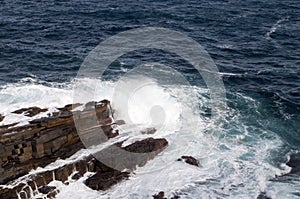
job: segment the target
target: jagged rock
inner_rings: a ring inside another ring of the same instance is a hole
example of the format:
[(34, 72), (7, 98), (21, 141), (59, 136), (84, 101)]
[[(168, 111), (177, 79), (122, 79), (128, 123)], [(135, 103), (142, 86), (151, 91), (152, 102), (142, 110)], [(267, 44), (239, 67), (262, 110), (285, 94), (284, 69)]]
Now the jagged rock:
[(101, 151), (103, 155), (104, 154), (108, 156), (116, 162), (113, 163), (117, 166), (122, 166), (118, 170), (109, 167), (105, 165), (98, 161), (95, 163), (94, 167), (97, 172), (92, 176), (86, 180), (86, 185), (91, 188), (97, 190), (106, 190), (115, 184), (124, 179), (128, 178), (129, 174), (128, 172), (119, 172), (125, 169), (133, 170), (137, 165), (142, 166), (149, 160), (153, 158), (157, 154), (163, 150), (168, 144), (167, 140), (161, 139), (147, 138), (147, 139), (135, 142), (125, 147), (121, 147), (122, 143), (118, 143), (113, 146), (116, 147), (120, 147), (120, 149), (125, 150), (129, 152), (136, 153), (144, 153), (144, 156), (138, 156), (138, 159), (131, 159), (125, 156), (125, 163), (124, 160), (124, 156), (121, 154), (116, 155), (114, 152), (114, 148), (109, 147)]
[(265, 192), (261, 192), (257, 197), (257, 199), (273, 199), (271, 197), (267, 196)]
[(77, 180), (81, 178), (83, 176), (79, 173), (75, 173), (71, 178), (73, 180)]
[(291, 173), (296, 173), (300, 172), (300, 155), (298, 154), (299, 155), (295, 154), (293, 154), (290, 156), (290, 160), (287, 163), (287, 165), (291, 167), (292, 168)]
[(38, 187), (38, 191), (43, 194), (48, 194), (57, 188), (54, 186), (44, 186), (39, 188)]
[(18, 122), (16, 123), (14, 123), (0, 126), (0, 132), (6, 130), (10, 127), (14, 126), (18, 124)]
[(103, 172), (95, 172), (97, 173), (87, 179), (85, 183), (86, 185), (92, 189), (97, 190), (102, 190), (104, 191), (108, 189), (115, 184), (116, 184), (122, 180), (127, 178), (129, 177), (129, 173), (127, 172), (122, 172), (115, 170), (112, 169), (111, 171)]
[(19, 198), (15, 190), (8, 188), (0, 188), (0, 198), (1, 198), (5, 199), (3, 198), (15, 199), (19, 199)]
[[(163, 191), (161, 191), (157, 194), (153, 195), (153, 198), (156, 199), (167, 199), (165, 196), (164, 198), (165, 194)], [(177, 199), (181, 198), (177, 195), (175, 195), (170, 198), (171, 199)]]
[(137, 153), (148, 153), (156, 151), (160, 151), (159, 152), (167, 146), (168, 144), (167, 140), (162, 138), (158, 139), (150, 138), (148, 138), (143, 140), (134, 142), (134, 143), (127, 146), (122, 149), (125, 149), (127, 151)]
[(198, 159), (197, 161), (194, 157), (190, 156), (180, 156), (182, 157), (177, 160), (179, 161), (183, 160), (182, 159), (187, 163), (191, 165), (198, 166), (200, 165), (198, 161)]
[(70, 111), (78, 107), (84, 105), (80, 103), (76, 103), (74, 104), (69, 104), (61, 108), (56, 108), (59, 110), (63, 112), (64, 111)]
[(42, 109), (38, 107), (34, 106), (34, 107), (25, 108), (19, 109), (15, 111), (11, 112), (16, 114), (20, 114), (24, 113), (25, 116), (32, 117), (42, 112), (45, 112), (49, 110), (47, 108), (43, 109)]
[(1, 123), (4, 119), (6, 117), (0, 114), (0, 121)]
[(161, 191), (162, 192), (160, 192), (157, 194), (153, 195), (153, 198), (156, 199), (168, 199), (164, 197), (165, 193)]
[[(91, 103), (96, 107), (91, 111), (79, 111), (64, 113), (62, 113), (70, 110), (71, 105), (66, 106), (55, 116), (50, 116), (29, 121), (29, 124), (22, 126), (4, 126), (0, 126), (0, 184), (4, 184), (11, 180), (12, 180), (28, 173), (29, 171), (38, 167), (43, 167), (59, 158), (63, 159), (69, 157), (76, 152), (84, 147), (77, 132), (77, 128), (90, 129), (94, 123), (90, 122), (95, 114), (96, 113), (99, 125), (97, 129), (93, 129), (93, 134), (87, 134), (87, 138), (94, 139), (93, 135), (101, 134), (103, 133), (109, 138), (117, 136), (118, 132), (113, 130), (112, 111), (108, 100)], [(29, 115), (45, 110), (32, 107), (28, 109), (22, 109), (15, 111), (15, 113), (28, 112)], [(75, 125), (74, 118), (76, 118), (78, 123), (83, 123), (78, 127)]]
[[(46, 194), (48, 198), (54, 198), (58, 192), (55, 187), (47, 185), (55, 179), (67, 184), (70, 176), (74, 180), (81, 178), (87, 171), (96, 173), (85, 181), (90, 188), (105, 190), (124, 179), (128, 178), (129, 173), (111, 168), (100, 162), (91, 155), (70, 163), (67, 163), (57, 168), (39, 172), (35, 174), (28, 174), (29, 171), (38, 167), (44, 167), (50, 163), (58, 159), (65, 159), (84, 147), (83, 143), (79, 139), (83, 137), (94, 142), (99, 145), (99, 134), (103, 134), (106, 138), (104, 141), (119, 135), (118, 131), (113, 129), (113, 125), (123, 124), (124, 121), (113, 122), (112, 111), (109, 101), (105, 100), (98, 102), (89, 102), (82, 111), (72, 109), (82, 104), (68, 105), (62, 108), (58, 108), (59, 112), (54, 113), (48, 117), (41, 118), (29, 121), (29, 124), (22, 126), (0, 126), (0, 183), (4, 184), (9, 182), (14, 185), (9, 188), (0, 187), (0, 198), (30, 198), (37, 192), (31, 192), (31, 190)], [(167, 146), (168, 142), (164, 139), (160, 139), (148, 138), (123, 147), (121, 142), (113, 145), (93, 155), (104, 154), (124, 167), (133, 170), (137, 165), (142, 166), (149, 160), (153, 158)], [(142, 154), (137, 158), (120, 159), (114, 152), (116, 148), (131, 153)], [(14, 112), (16, 113), (23, 113), (29, 116), (37, 114), (39, 108), (30, 107), (29, 109), (21, 109)], [(98, 125), (94, 126), (93, 120), (96, 114)], [(154, 129), (149, 128), (143, 132), (154, 133)], [(79, 129), (82, 134), (78, 135), (77, 130)]]
[(115, 124), (118, 125), (124, 125), (125, 123), (125, 121), (123, 120), (119, 120), (115, 121)]

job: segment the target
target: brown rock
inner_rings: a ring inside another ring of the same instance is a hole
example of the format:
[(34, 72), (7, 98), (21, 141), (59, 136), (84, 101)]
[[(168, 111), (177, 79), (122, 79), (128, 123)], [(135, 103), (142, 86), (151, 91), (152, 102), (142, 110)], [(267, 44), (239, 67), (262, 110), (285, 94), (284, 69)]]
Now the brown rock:
[(199, 166), (199, 164), (198, 159), (197, 161), (194, 157), (190, 156), (181, 156), (182, 159), (177, 159), (180, 161), (183, 159), (186, 163), (191, 164), (189, 165)]
[(0, 188), (0, 198), (6, 199), (4, 198), (14, 199), (18, 199), (18, 195), (17, 195), (15, 190), (7, 188)]
[(49, 110), (47, 109), (48, 108), (42, 109), (38, 107), (34, 106), (34, 107), (25, 108), (19, 109), (11, 113), (20, 114), (24, 113), (25, 116), (32, 117), (42, 112), (45, 112)]
[(127, 151), (137, 153), (147, 153), (156, 151), (160, 151), (165, 148), (168, 144), (167, 140), (162, 138), (160, 139), (148, 138), (143, 140), (135, 142), (134, 143), (129, 145), (123, 148)]
[[(11, 180), (26, 174), (31, 170), (39, 166), (43, 167), (59, 158), (63, 159), (69, 157), (84, 147), (83, 143), (80, 140), (74, 121), (74, 117), (76, 117), (84, 123), (79, 127), (84, 129), (91, 128), (93, 117), (96, 111), (98, 121), (100, 125), (99, 127), (107, 136), (106, 140), (113, 137), (117, 136), (119, 132), (115, 132), (111, 126), (112, 122), (112, 111), (108, 101), (90, 102), (95, 108), (91, 111), (76, 111), (76, 113), (71, 113), (72, 107), (78, 106), (81, 104), (69, 105), (65, 106), (56, 116), (52, 116), (31, 120), (28, 125), (13, 127), (12, 125), (0, 126), (0, 183), (4, 184)], [(18, 114), (25, 113), (25, 115), (32, 116), (46, 110), (35, 107), (25, 108), (13, 112)], [(91, 135), (85, 135), (89, 138), (94, 139)], [(99, 134), (99, 131), (94, 131), (95, 135)]]
[(0, 114), (0, 121), (1, 123), (4, 119), (6, 117)]
[(98, 172), (86, 180), (85, 184), (89, 187), (95, 190), (106, 190), (110, 188), (112, 186), (116, 184), (122, 180), (128, 178), (129, 174), (128, 172), (122, 172), (115, 170), (111, 169), (113, 170), (106, 172)]
[(38, 191), (43, 194), (47, 194), (51, 192), (57, 188), (54, 186), (43, 186), (39, 188), (38, 187)]
[[(119, 172), (125, 169), (133, 170), (137, 165), (141, 166), (145, 165), (148, 160), (152, 159), (168, 145), (167, 139), (159, 139), (149, 138), (144, 140), (133, 143), (125, 147), (120, 147), (123, 143), (118, 143), (99, 152), (95, 154), (95, 157), (99, 157), (103, 158), (107, 157), (109, 159), (113, 161), (108, 165), (115, 165), (115, 168), (111, 168), (98, 161), (94, 162), (93, 169), (97, 172), (94, 175), (86, 180), (86, 185), (93, 189), (98, 190), (106, 190), (110, 188), (110, 187), (124, 179), (128, 178), (129, 174), (128, 172)], [(126, 157), (119, 153), (119, 149), (124, 150), (132, 153), (133, 157)], [(135, 156), (136, 153), (141, 153), (141, 156)], [(114, 169), (117, 168), (118, 170)]]
[(68, 164), (70, 165), (66, 165), (57, 169), (56, 171), (55, 169), (55, 179), (63, 182), (67, 181), (69, 176), (73, 173), (74, 167), (74, 165), (72, 164)]
[(71, 179), (76, 180), (80, 179), (82, 176), (80, 173), (75, 173), (71, 178)]
[(64, 111), (70, 111), (78, 107), (84, 105), (80, 103), (76, 103), (74, 104), (69, 104), (61, 108), (56, 108), (59, 110), (63, 112)]

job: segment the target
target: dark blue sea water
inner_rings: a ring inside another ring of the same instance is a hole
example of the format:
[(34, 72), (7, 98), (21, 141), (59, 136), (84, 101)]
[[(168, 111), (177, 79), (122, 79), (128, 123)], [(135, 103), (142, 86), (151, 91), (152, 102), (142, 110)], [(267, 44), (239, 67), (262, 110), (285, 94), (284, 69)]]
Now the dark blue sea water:
[[(2, 87), (15, 84), (30, 78), (47, 85), (54, 82), (59, 83), (69, 82), (75, 78), (81, 64), (90, 51), (104, 40), (120, 32), (140, 27), (162, 27), (171, 29), (185, 34), (204, 46), (215, 62), (222, 76), (227, 93), (228, 105), (241, 115), (240, 121), (247, 125), (247, 130), (257, 136), (269, 136), (260, 132), (267, 132), (279, 137), (284, 144), (279, 150), (273, 153), (270, 161), (284, 163), (288, 154), (293, 153), (298, 153), (300, 149), (300, 26), (300, 5), (298, 0), (289, 0), (285, 1), (277, 0), (270, 1), (242, 0), (233, 1), (229, 0), (201, 1), (147, 1), (143, 0), (135, 1), (52, 1), (22, 1), (13, 0), (1, 2), (0, 11), (0, 83)], [(125, 69), (131, 69), (138, 65), (153, 61), (160, 62), (177, 70), (185, 76), (192, 85), (200, 86), (204, 83), (195, 69), (185, 61), (175, 55), (157, 50), (148, 49), (129, 53), (121, 57), (110, 66), (106, 72), (108, 79), (113, 79), (123, 74)], [(300, 196), (299, 186), (289, 191), (291, 197)], [(255, 101), (248, 101), (239, 96), (247, 96)], [(294, 180), (300, 178), (300, 174), (293, 177)]]

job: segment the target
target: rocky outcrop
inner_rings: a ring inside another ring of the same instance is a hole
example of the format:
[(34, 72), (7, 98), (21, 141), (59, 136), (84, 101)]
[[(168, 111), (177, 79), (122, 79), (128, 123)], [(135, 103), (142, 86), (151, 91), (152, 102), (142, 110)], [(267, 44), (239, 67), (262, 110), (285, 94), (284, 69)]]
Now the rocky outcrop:
[[(26, 174), (31, 170), (39, 167), (43, 167), (59, 158), (63, 159), (68, 157), (84, 147), (83, 146), (77, 133), (74, 121), (74, 117), (81, 118), (77, 121), (88, 122), (92, 115), (96, 112), (100, 126), (98, 127), (111, 138), (119, 133), (113, 131), (112, 126), (112, 112), (110, 106), (109, 101), (105, 100), (100, 102), (93, 102), (94, 110), (85, 108), (83, 111), (71, 112), (69, 107), (72, 105), (68, 105), (57, 112), (53, 113), (51, 117), (37, 119), (30, 121), (28, 125), (20, 126), (13, 126), (9, 128), (0, 128), (0, 183), (4, 184), (11, 180)], [(90, 126), (86, 125), (84, 127), (88, 128)]]
[(178, 161), (182, 161), (183, 160), (187, 163), (191, 165), (197, 166), (198, 167), (202, 165), (200, 165), (198, 160), (191, 156), (180, 156), (182, 157), (178, 159)]
[(19, 109), (11, 113), (20, 114), (24, 114), (25, 116), (32, 117), (42, 112), (46, 112), (49, 110), (45, 108), (46, 109), (42, 109), (38, 107), (34, 106), (34, 107), (25, 108)]
[[(111, 145), (91, 155), (85, 156), (71, 161), (67, 160), (55, 167), (50, 167), (46, 169), (38, 170), (28, 175), (28, 172), (39, 167), (44, 167), (58, 159), (65, 159), (71, 156), (78, 151), (84, 148), (77, 132), (78, 128), (82, 134), (80, 136), (87, 140), (95, 141), (98, 135), (102, 133), (106, 135), (106, 141), (119, 135), (118, 131), (114, 129), (114, 126), (124, 124), (124, 121), (113, 121), (112, 112), (109, 101), (105, 100), (98, 102), (90, 102), (84, 105), (80, 104), (69, 105), (57, 109), (60, 111), (52, 113), (49, 117), (32, 120), (26, 125), (17, 127), (17, 123), (4, 126), (0, 126), (0, 184), (0, 198), (21, 199), (30, 198), (41, 194), (45, 197), (50, 198), (55, 198), (59, 190), (54, 186), (48, 184), (54, 180), (60, 181), (66, 185), (72, 181), (78, 180), (83, 176), (87, 177), (84, 183), (89, 187), (96, 190), (106, 190), (117, 183), (129, 177), (129, 171), (134, 170), (137, 165), (141, 166), (145, 165), (148, 160), (152, 159), (165, 148), (168, 144), (167, 140), (150, 138), (132, 143), (126, 146), (122, 146), (125, 142), (120, 142)], [(115, 165), (122, 166), (116, 168), (108, 166), (97, 160), (97, 157), (107, 157), (113, 160)], [(39, 110), (31, 107), (28, 109), (21, 109), (16, 112), (31, 115), (37, 113)], [(120, 150), (130, 154), (141, 154), (132, 158), (120, 155)], [(153, 134), (156, 130), (151, 127), (141, 132), (141, 134)], [(91, 121), (95, 116), (98, 124), (93, 127)], [(82, 111), (73, 109), (82, 106)], [(123, 169), (127, 169), (126, 173)]]
[[(134, 156), (134, 153), (143, 153), (143, 156), (136, 156), (139, 158), (133, 159), (129, 157), (125, 157), (126, 161), (124, 161), (123, 157), (120, 153), (116, 156), (112, 147), (108, 147), (108, 148), (101, 151), (101, 153), (110, 156), (115, 161), (117, 166), (121, 165), (122, 169), (133, 170), (137, 165), (141, 166), (145, 165), (148, 160), (152, 159), (168, 145), (167, 139), (161, 139), (147, 138), (147, 139), (135, 142), (125, 147), (121, 147), (122, 143), (118, 143), (114, 145), (114, 146), (126, 151), (133, 153), (132, 156)], [(95, 165), (98, 168), (96, 173), (88, 179), (86, 181), (86, 185), (93, 189), (98, 190), (106, 190), (115, 184), (122, 180), (127, 178), (129, 174), (128, 172), (120, 172), (121, 169), (117, 170), (108, 167), (99, 162)], [(96, 156), (95, 157), (99, 156), (99, 152)]]
[[(39, 193), (43, 193), (49, 198), (53, 198), (59, 191), (53, 186), (48, 185), (51, 181), (56, 180), (68, 184), (69, 178), (76, 181), (82, 177), (88, 172), (95, 173), (85, 181), (86, 185), (92, 189), (99, 190), (107, 190), (112, 186), (125, 179), (129, 178), (129, 172), (122, 172), (109, 167), (105, 165), (99, 161), (91, 155), (88, 156), (74, 162), (65, 164), (62, 166), (51, 169), (33, 174), (24, 176), (18, 179), (17, 183), (11, 183), (9, 188), (0, 188), (0, 198), (5, 198), (9, 195), (9, 198), (29, 198), (34, 196)], [(144, 150), (144, 152), (148, 152), (150, 148), (146, 145), (152, 142), (152, 146), (156, 146), (165, 147), (168, 142), (164, 139), (156, 139), (151, 138), (144, 140), (131, 144), (127, 148), (131, 148), (131, 151), (142, 151), (142, 147)], [(158, 149), (154, 147), (150, 147), (152, 149), (160, 152), (163, 148)], [(124, 147), (123, 146), (124, 151), (126, 147)], [(141, 145), (144, 144), (143, 148)]]

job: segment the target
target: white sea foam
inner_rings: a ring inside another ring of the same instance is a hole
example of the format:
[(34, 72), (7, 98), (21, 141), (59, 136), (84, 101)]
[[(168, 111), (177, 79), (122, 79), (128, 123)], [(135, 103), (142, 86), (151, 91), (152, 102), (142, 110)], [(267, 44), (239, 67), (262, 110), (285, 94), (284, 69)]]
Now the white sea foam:
[(270, 37), (271, 35), (271, 34), (275, 33), (277, 29), (281, 26), (282, 22), (288, 21), (289, 17), (286, 17), (277, 21), (276, 22), (270, 29), (267, 33), (267, 35), (266, 33), (267, 38), (272, 38)]
[[(56, 181), (52, 182), (60, 191), (56, 198), (150, 198), (153, 194), (164, 190), (169, 198), (175, 192), (181, 194), (181, 198), (205, 198), (209, 197), (254, 198), (262, 191), (266, 191), (267, 187), (271, 187), (268, 180), (288, 172), (288, 167), (278, 168), (270, 163), (271, 151), (279, 150), (283, 143), (278, 137), (270, 132), (265, 132), (252, 126), (248, 126), (239, 120), (240, 116), (237, 112), (232, 114), (233, 121), (229, 121), (229, 128), (224, 128), (222, 124), (211, 124), (209, 117), (203, 115), (201, 109), (209, 105), (208, 90), (193, 86), (163, 85), (153, 82), (134, 92), (128, 102), (128, 108), (118, 105), (118, 101), (113, 101), (116, 83), (86, 78), (77, 80), (81, 82), (84, 86), (83, 92), (87, 93), (97, 86), (97, 90), (89, 100), (98, 100), (105, 99), (112, 100), (113, 107), (117, 118), (122, 119), (126, 112), (128, 116), (127, 121), (131, 121), (121, 128), (121, 134), (119, 139), (127, 139), (127, 142), (145, 138), (149, 135), (138, 134), (139, 130), (154, 124), (151, 108), (157, 106), (164, 107), (165, 121), (163, 126), (151, 137), (165, 137), (169, 142), (169, 146), (154, 159), (150, 161), (143, 167), (137, 168), (130, 178), (114, 186), (109, 190), (104, 192), (91, 190), (83, 184), (84, 177), (77, 182), (71, 181), (69, 185), (65, 185)], [(45, 86), (35, 82), (7, 85), (0, 90), (1, 112), (8, 117), (0, 124), (29, 120), (24, 116), (18, 116), (9, 112), (20, 108), (34, 106), (53, 109), (55, 107), (60, 107), (73, 102), (72, 83), (60, 85)], [(77, 159), (87, 155), (87, 151), (83, 150), (66, 160), (60, 160), (44, 168), (40, 168), (30, 173), (43, 171)], [(192, 155), (200, 161), (202, 167), (195, 167), (176, 160), (183, 155)], [(236, 95), (250, 105), (252, 109), (257, 109), (254, 99), (241, 95)], [(145, 81), (141, 79), (131, 82), (135, 84)], [(87, 98), (83, 97), (81, 102), (87, 102)], [(128, 83), (129, 91), (132, 85)], [(276, 192), (272, 194), (278, 195), (280, 193)], [(118, 141), (113, 139), (109, 142)], [(155, 118), (160, 116), (154, 114)], [(269, 135), (265, 139), (264, 135)]]

